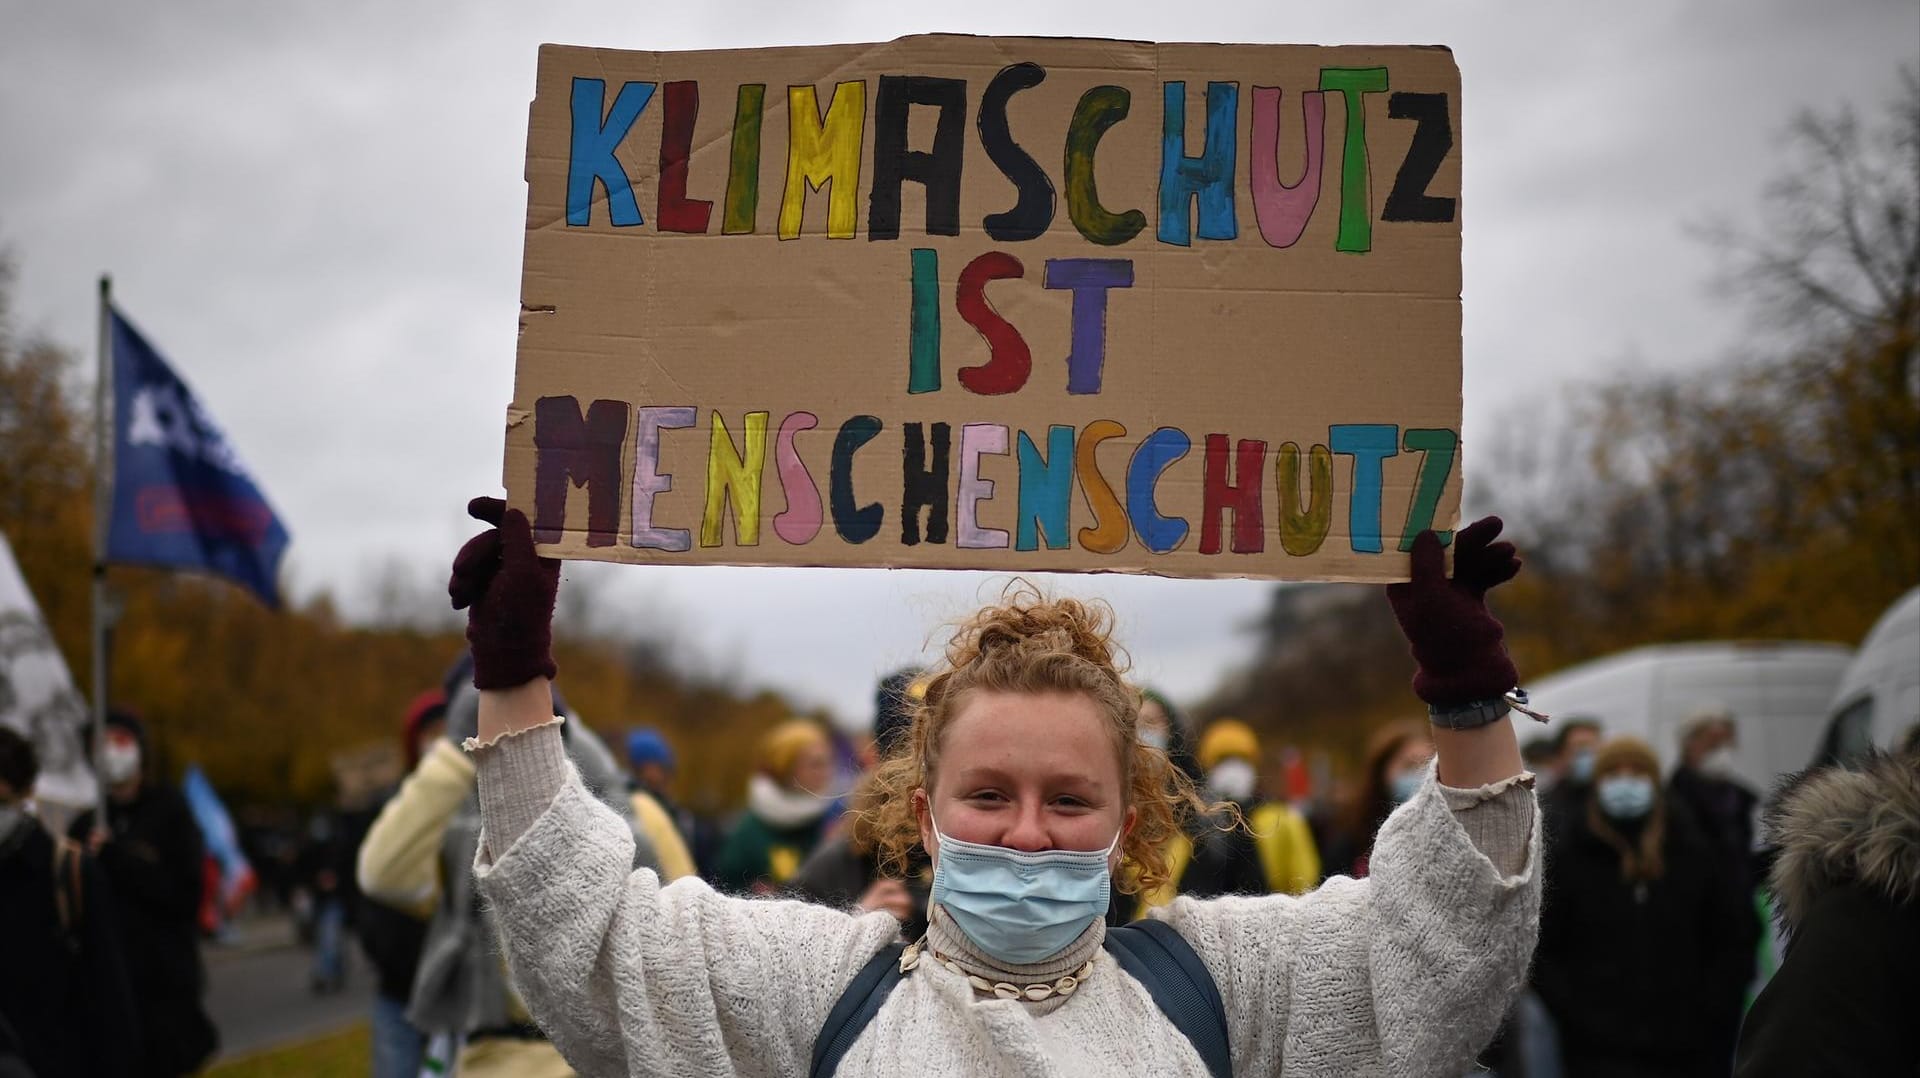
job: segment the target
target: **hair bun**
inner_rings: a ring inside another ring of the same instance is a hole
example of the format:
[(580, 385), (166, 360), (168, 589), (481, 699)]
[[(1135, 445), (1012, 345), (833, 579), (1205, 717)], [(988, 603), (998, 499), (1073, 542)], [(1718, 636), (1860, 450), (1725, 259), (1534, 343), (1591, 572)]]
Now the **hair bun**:
[(999, 604), (982, 609), (960, 626), (946, 651), (949, 667), (962, 668), (984, 657), (1003, 654), (1072, 656), (1100, 667), (1117, 670), (1115, 648), (1111, 639), (1113, 616), (1106, 604), (1069, 598), (1049, 599), (1033, 586), (1023, 582), (1015, 585)]

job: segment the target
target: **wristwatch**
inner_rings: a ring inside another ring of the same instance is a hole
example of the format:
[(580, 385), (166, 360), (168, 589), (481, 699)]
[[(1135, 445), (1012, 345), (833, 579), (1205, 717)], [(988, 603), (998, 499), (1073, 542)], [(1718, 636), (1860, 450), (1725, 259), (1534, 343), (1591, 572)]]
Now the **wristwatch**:
[(1435, 726), (1457, 731), (1477, 728), (1494, 722), (1506, 716), (1513, 708), (1513, 704), (1506, 695), (1451, 706), (1430, 705), (1429, 720)]

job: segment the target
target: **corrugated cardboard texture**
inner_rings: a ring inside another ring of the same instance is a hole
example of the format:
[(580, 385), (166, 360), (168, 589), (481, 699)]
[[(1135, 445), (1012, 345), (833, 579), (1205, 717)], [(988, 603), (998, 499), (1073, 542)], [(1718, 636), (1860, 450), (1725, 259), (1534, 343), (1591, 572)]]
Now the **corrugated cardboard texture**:
[[(1363, 580), (1403, 577), (1411, 532), (1455, 523), (1460, 485), (1461, 237), (1459, 71), (1445, 48), (1212, 45), (935, 35), (864, 45), (670, 54), (543, 46), (527, 149), (528, 211), (517, 378), (506, 430), (505, 485), (551, 555), (637, 562), (948, 567)], [(1314, 494), (1315, 459), (1330, 487)]]

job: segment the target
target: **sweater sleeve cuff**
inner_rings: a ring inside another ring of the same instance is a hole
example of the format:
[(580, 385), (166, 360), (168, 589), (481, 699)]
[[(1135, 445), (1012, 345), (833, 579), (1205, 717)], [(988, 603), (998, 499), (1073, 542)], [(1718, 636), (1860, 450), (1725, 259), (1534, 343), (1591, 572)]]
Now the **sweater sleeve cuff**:
[(1437, 784), (1448, 808), (1463, 827), (1472, 843), (1503, 876), (1516, 876), (1525, 870), (1537, 808), (1532, 790), (1533, 776), (1525, 772), (1495, 783), (1472, 789), (1455, 788)]
[(560, 734), (560, 719), (508, 735), (470, 749), (477, 761), (480, 802), (487, 853), (493, 858), (506, 851), (546, 811), (565, 782), (568, 767), (565, 747)]

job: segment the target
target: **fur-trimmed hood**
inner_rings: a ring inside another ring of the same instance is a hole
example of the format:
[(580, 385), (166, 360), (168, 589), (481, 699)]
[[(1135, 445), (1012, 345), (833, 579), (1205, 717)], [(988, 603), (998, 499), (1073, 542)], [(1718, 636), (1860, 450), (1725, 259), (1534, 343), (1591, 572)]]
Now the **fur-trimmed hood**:
[(1781, 924), (1790, 929), (1807, 916), (1816, 901), (1835, 887), (1858, 884), (1900, 905), (1920, 902), (1920, 756), (1877, 756), (1854, 769), (1831, 767), (1810, 772), (1791, 780), (1766, 813), (1767, 831), (1779, 854), (1770, 876)]

